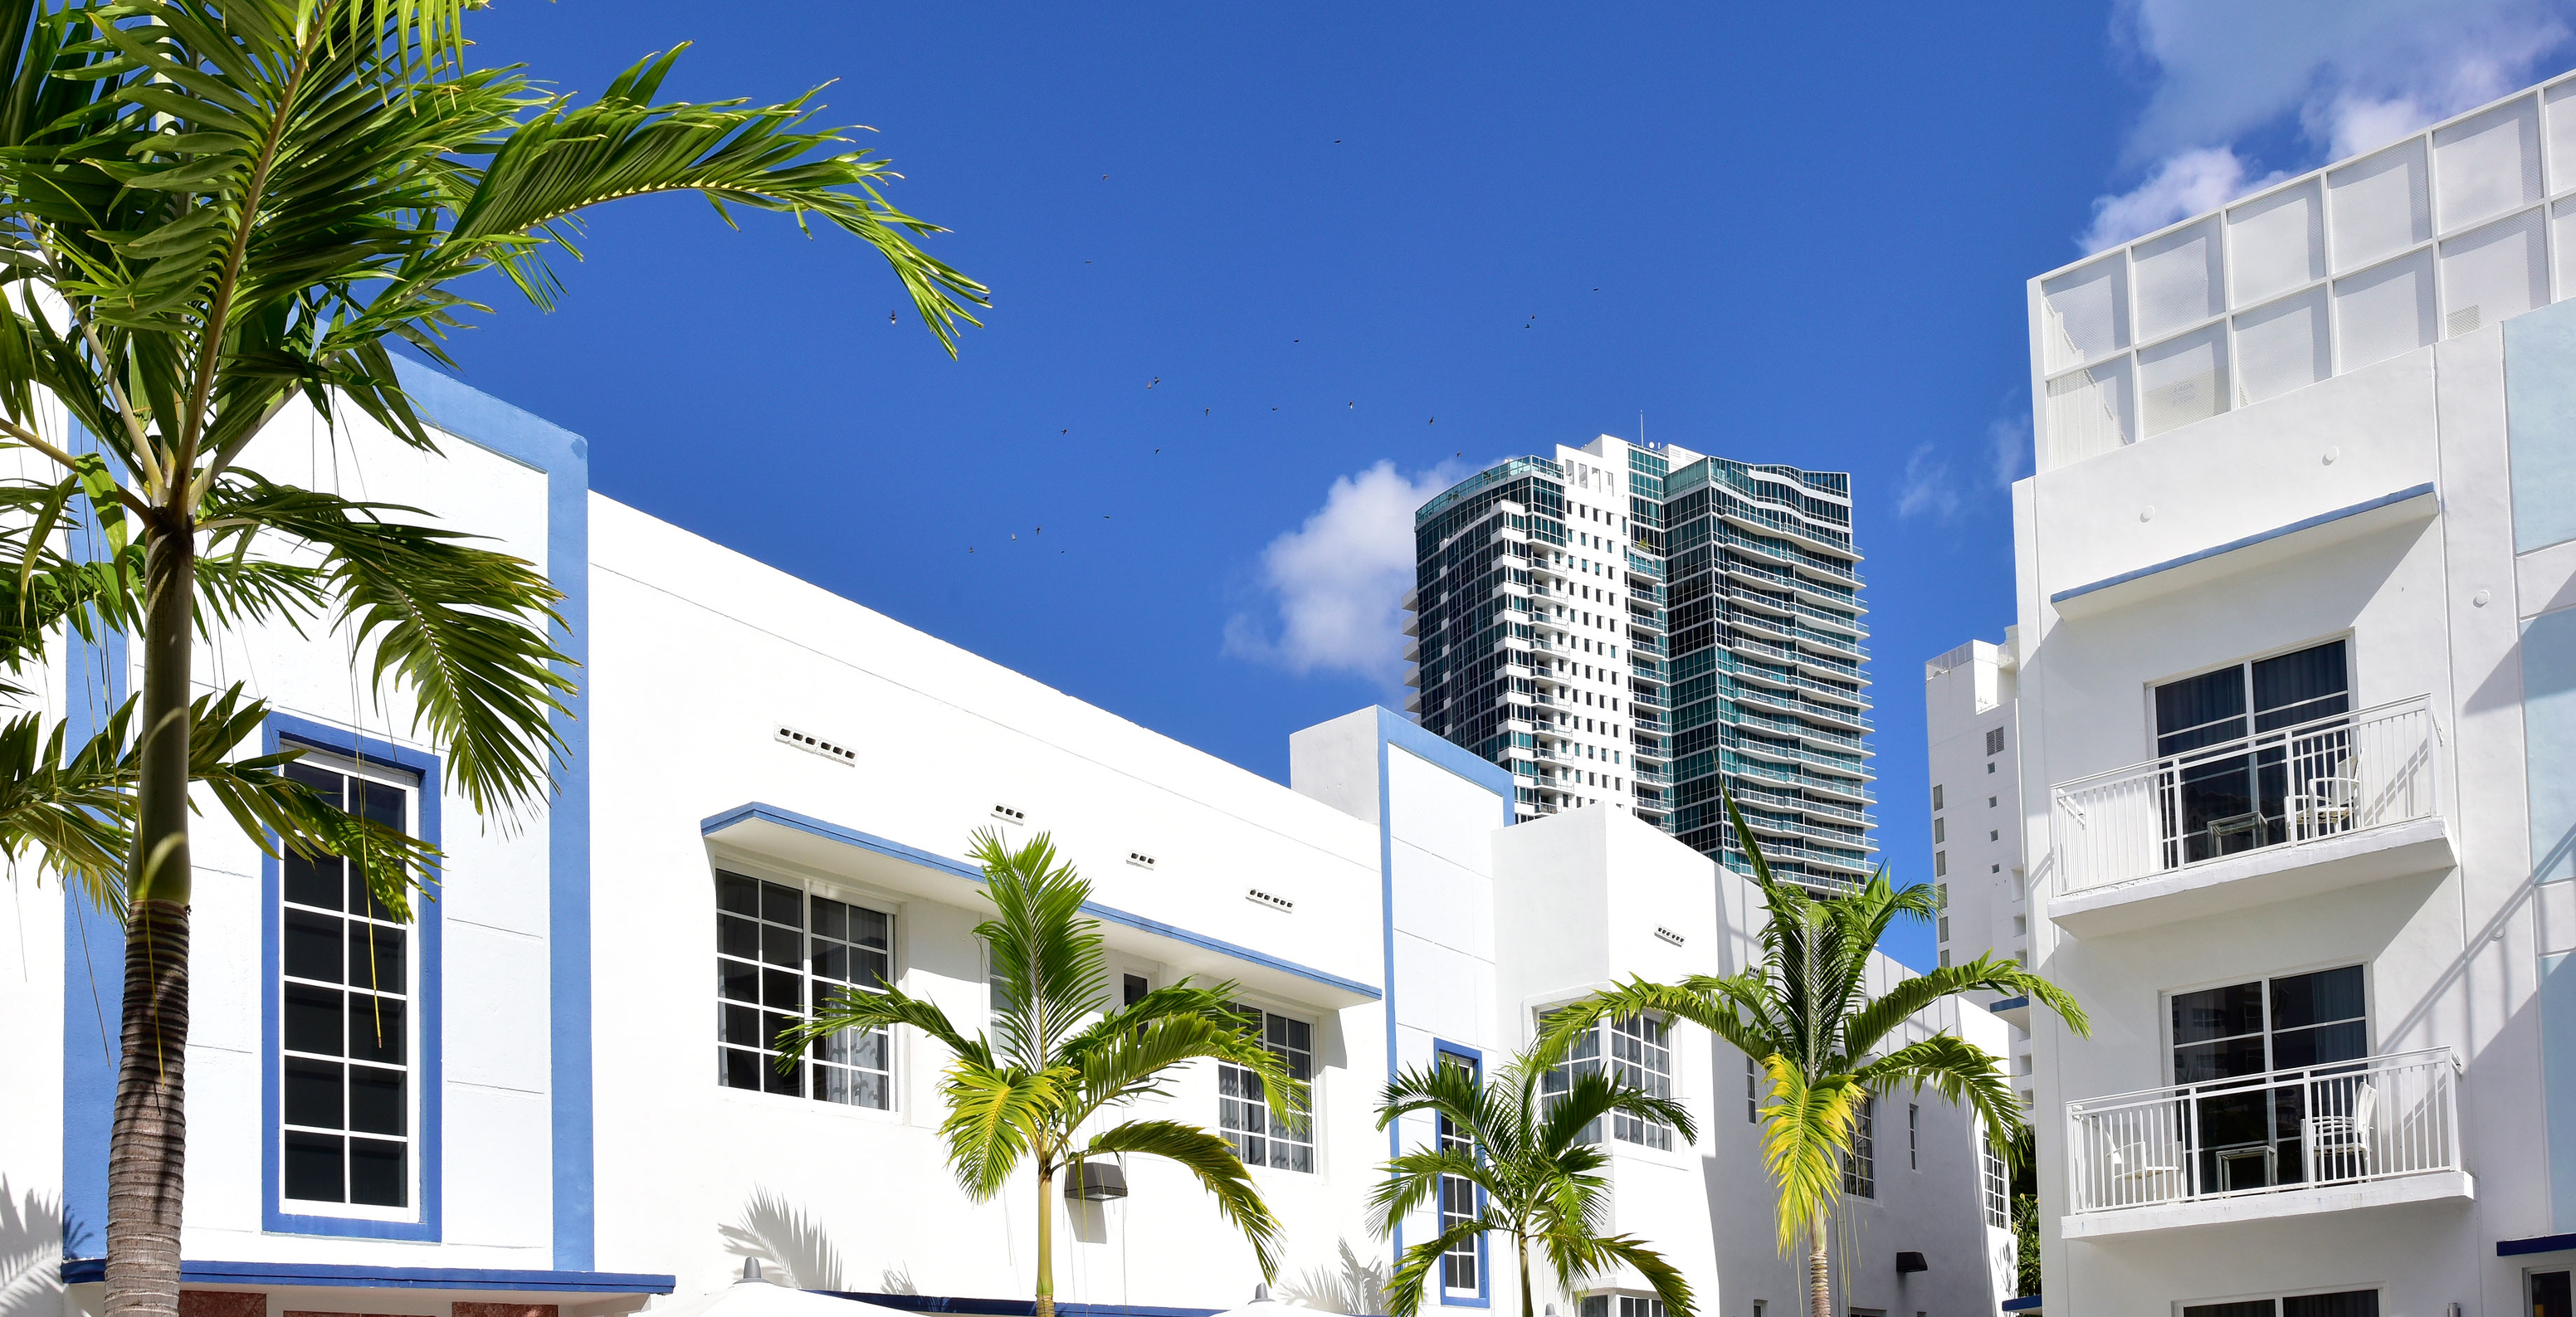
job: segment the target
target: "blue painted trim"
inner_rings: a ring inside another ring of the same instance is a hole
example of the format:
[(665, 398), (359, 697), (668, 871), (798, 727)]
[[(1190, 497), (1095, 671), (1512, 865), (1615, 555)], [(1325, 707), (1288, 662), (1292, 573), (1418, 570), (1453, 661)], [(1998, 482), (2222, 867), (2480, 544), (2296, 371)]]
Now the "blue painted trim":
[(591, 785), (588, 751), (588, 468), (586, 439), (408, 358), (395, 356), (398, 378), (422, 415), (444, 431), (544, 472), (547, 478), (547, 564), (549, 579), (562, 596), (549, 639), (576, 667), (561, 669), (576, 685), (551, 723), (565, 747), (548, 816), (548, 912), (552, 1261), (562, 1271), (589, 1271), (596, 1253), (591, 934)]
[[(1022, 1300), (856, 1292), (806, 1291), (906, 1311), (941, 1314), (962, 1314), (971, 1317), (1031, 1317), (1035, 1310), (1034, 1301)], [(1215, 1317), (1223, 1309), (1163, 1307), (1114, 1304), (1058, 1302), (1054, 1311), (1067, 1317)]]
[[(275, 1233), (434, 1242), (443, 1239), (443, 914), (437, 901), (423, 900), (414, 904), (419, 980), (412, 1027), (420, 1049), (413, 1076), (419, 1095), (419, 1122), (412, 1139), (420, 1188), (416, 1221), (392, 1221), (283, 1210), (281, 1170), (281, 863), (274, 855), (263, 855), (261, 869), (261, 1156), (262, 1230)], [(273, 712), (262, 725), (263, 754), (276, 754), (290, 741), (366, 763), (387, 764), (418, 777), (420, 838), (436, 847), (442, 840), (442, 765), (437, 758), (347, 729)], [(279, 845), (272, 833), (267, 845)]]
[(2034, 1312), (2041, 1310), (2042, 1295), (2031, 1295), (2003, 1301), (2000, 1306), (2003, 1311)]
[(2514, 1240), (2499, 1240), (2495, 1251), (2499, 1257), (2506, 1257), (2576, 1250), (2576, 1234), (2555, 1234)]
[(2427, 482), (2360, 503), (2318, 515), (2193, 553), (2059, 592), (2050, 597), (2051, 605), (2057, 605), (2085, 595), (2305, 530), (2421, 497), (2433, 496), (2436, 486)]
[[(120, 1060), (124, 928), (112, 915), (66, 890), (63, 902), (64, 968), (62, 1010), (63, 1077), (61, 1123), (63, 1199), (62, 1242), (66, 1254), (103, 1249), (108, 1202), (107, 1171), (114, 1099)], [(104, 631), (99, 642), (84, 641), (75, 633), (66, 635), (66, 742), (73, 746), (84, 745), (127, 698), (128, 645), (122, 632)], [(85, 494), (74, 501), (77, 516), (70, 527), (70, 557), (83, 563), (106, 558), (107, 546)], [(67, 446), (75, 455), (100, 451), (93, 437), (76, 421), (67, 421)]]
[(1501, 794), (1507, 807), (1512, 802), (1514, 783), (1509, 771), (1436, 734), (1429, 732), (1396, 711), (1382, 706), (1375, 706), (1380, 739), (1397, 745), (1474, 784)]
[[(1492, 1300), (1489, 1241), (1487, 1236), (1477, 1236), (1477, 1293), (1475, 1298), (1452, 1297), (1443, 1289), (1439, 1297), (1441, 1305), (1471, 1308), (1490, 1308)], [(1457, 1057), (1469, 1063), (1480, 1079), (1484, 1069), (1484, 1055), (1482, 1050), (1435, 1037), (1432, 1043), (1435, 1057), (1444, 1054)], [(1479, 1213), (1484, 1211), (1490, 1198), (1480, 1185), (1476, 1192)]]
[[(939, 871), (980, 884), (984, 881), (982, 870), (965, 862), (774, 806), (752, 802), (701, 821), (703, 836), (713, 836), (743, 821), (765, 821)], [(1236, 959), (1274, 969), (1372, 999), (1380, 997), (1380, 991), (1358, 981), (1305, 966), (1219, 939), (1094, 902), (1085, 902), (1083, 912), (1107, 922), (1171, 938)]]
[[(656, 1294), (673, 1293), (676, 1278), (670, 1275), (560, 1270), (514, 1270), (186, 1260), (181, 1263), (181, 1284), (269, 1285), (310, 1287)], [(100, 1283), (105, 1278), (103, 1258), (66, 1259), (60, 1265), (64, 1284)]]
[(2005, 1010), (2027, 1008), (2030, 1003), (2028, 996), (2024, 995), (2010, 998), (1999, 999), (1985, 1007), (1991, 1014)]

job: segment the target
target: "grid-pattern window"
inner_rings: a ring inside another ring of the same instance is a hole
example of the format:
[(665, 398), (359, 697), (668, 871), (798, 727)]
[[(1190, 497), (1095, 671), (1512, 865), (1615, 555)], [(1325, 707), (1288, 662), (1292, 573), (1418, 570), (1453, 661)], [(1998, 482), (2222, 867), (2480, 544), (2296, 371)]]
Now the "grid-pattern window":
[(1907, 1130), (1909, 1170), (1919, 1170), (1919, 1104), (1909, 1103), (1907, 1107)]
[[(1263, 1080), (1255, 1071), (1226, 1063), (1219, 1063), (1219, 1127), (1245, 1164), (1301, 1172), (1314, 1171), (1314, 1138), (1311, 1118), (1287, 1122), (1272, 1117)], [(1246, 1019), (1246, 1029), (1258, 1031), (1268, 1051), (1279, 1058), (1292, 1081), (1310, 1100), (1313, 1071), (1311, 1025), (1307, 1022), (1239, 1003), (1233, 1008)]]
[[(1443, 1291), (1456, 1295), (1473, 1295), (1479, 1292), (1478, 1241), (1472, 1237), (1459, 1240), (1441, 1256)], [(1440, 1227), (1443, 1233), (1474, 1220), (1478, 1214), (1476, 1185), (1470, 1180), (1456, 1176), (1442, 1176), (1439, 1192)], [(1437, 1135), (1440, 1151), (1471, 1156), (1476, 1152), (1472, 1138), (1444, 1114), (1437, 1120)], [(1473, 1075), (1477, 1069), (1475, 1061), (1455, 1053), (1441, 1052), (1437, 1059), (1441, 1068)]]
[(1874, 1119), (1875, 1097), (1863, 1097), (1852, 1132), (1851, 1145), (1844, 1164), (1844, 1189), (1847, 1194), (1867, 1198), (1875, 1197)]
[(2183, 1317), (2378, 1317), (2380, 1309), (2378, 1290), (2363, 1290), (2321, 1294), (2312, 1294), (2190, 1305), (2182, 1307)]
[(2009, 1183), (2004, 1161), (1989, 1141), (1981, 1139), (1983, 1198), (1987, 1222), (1992, 1228), (2010, 1228), (2009, 1205)]
[[(1607, 1072), (1614, 1081), (1623, 1080), (1658, 1097), (1672, 1096), (1670, 1041), (1667, 1023), (1657, 1017), (1638, 1015), (1601, 1022), (1571, 1042), (1564, 1055), (1541, 1080), (1542, 1097), (1552, 1099), (1567, 1092), (1580, 1076), (1602, 1072), (1605, 1051), (1609, 1066)], [(1611, 1134), (1618, 1140), (1666, 1150), (1672, 1147), (1672, 1130), (1667, 1126), (1623, 1113), (1613, 1113)], [(1599, 1142), (1602, 1132), (1597, 1120), (1584, 1132), (1584, 1142)]]
[(1650, 1296), (1614, 1295), (1591, 1295), (1582, 1299), (1580, 1305), (1581, 1317), (1665, 1317), (1665, 1306), (1661, 1300)]
[[(415, 984), (411, 931), (369, 893), (362, 872), (337, 857), (299, 858), (290, 851), (281, 861), (280, 964), (282, 1195), (289, 1200), (382, 1209), (409, 1209), (413, 1201), (414, 1054), (409, 1024)], [(306, 758), (284, 770), (328, 801), (374, 822), (411, 833), (417, 778), (398, 781), (372, 764), (364, 772)]]
[(781, 1073), (779, 1035), (843, 989), (880, 990), (891, 980), (892, 915), (806, 890), (799, 886), (721, 872), (717, 874), (719, 1025), (718, 1080), (721, 1085), (876, 1109), (891, 1109), (891, 1043), (886, 1030), (843, 1030), (814, 1044), (800, 1062)]
[(2001, 753), (2005, 745), (2005, 732), (2002, 727), (1988, 730), (1985, 736), (1985, 752), (1990, 756)]
[(1745, 1098), (1748, 1123), (1759, 1123), (1759, 1100), (1758, 1079), (1760, 1068), (1756, 1060), (1748, 1054), (1745, 1059)]

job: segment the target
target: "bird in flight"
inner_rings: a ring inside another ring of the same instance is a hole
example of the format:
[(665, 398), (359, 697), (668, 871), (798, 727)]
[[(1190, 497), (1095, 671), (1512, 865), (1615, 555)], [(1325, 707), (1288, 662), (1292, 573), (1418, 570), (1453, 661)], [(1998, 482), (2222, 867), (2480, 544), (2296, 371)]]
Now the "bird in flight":
[(1159, 377), (1154, 377), (1147, 386), (1149, 390), (1159, 384)]
[(889, 324), (899, 324), (899, 311), (890, 310), (889, 319)]

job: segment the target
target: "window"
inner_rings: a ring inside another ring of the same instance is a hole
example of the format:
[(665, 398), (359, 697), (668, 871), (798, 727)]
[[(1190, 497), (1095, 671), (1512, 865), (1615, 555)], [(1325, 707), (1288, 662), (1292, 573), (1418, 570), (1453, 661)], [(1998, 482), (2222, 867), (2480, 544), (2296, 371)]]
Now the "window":
[(1755, 1059), (1748, 1054), (1745, 1059), (1745, 1098), (1748, 1123), (1759, 1123), (1759, 1095), (1757, 1080), (1760, 1068)]
[[(2361, 1059), (2369, 1053), (2362, 967), (2352, 966), (2172, 995), (2174, 1083), (2196, 1085)], [(2299, 1181), (2304, 1174), (2300, 1137), (2310, 1085), (2221, 1091), (2196, 1098), (2202, 1182), (2223, 1191)]]
[[(1314, 1145), (1311, 1119), (1288, 1122), (1272, 1118), (1262, 1078), (1254, 1071), (1230, 1064), (1219, 1063), (1219, 1128), (1246, 1165), (1301, 1172), (1314, 1171)], [(1239, 1002), (1234, 1009), (1245, 1018), (1245, 1030), (1258, 1032), (1268, 1050), (1279, 1059), (1293, 1083), (1310, 1099), (1313, 1074), (1311, 1024)]]
[(1909, 1169), (1919, 1171), (1919, 1104), (1909, 1103), (1907, 1109), (1907, 1125)]
[(1997, 771), (1996, 763), (1990, 762), (1986, 766), (1986, 771), (1990, 776)]
[[(1470, 1236), (1442, 1255), (1442, 1287), (1447, 1294), (1469, 1296), (1480, 1293), (1479, 1268), (1480, 1239)], [(1444, 1233), (1473, 1220), (1478, 1214), (1477, 1189), (1471, 1180), (1455, 1176), (1442, 1176), (1439, 1192), (1440, 1228)], [(1473, 1140), (1444, 1114), (1437, 1121), (1437, 1135), (1440, 1151), (1475, 1155)], [(1473, 1076), (1479, 1067), (1474, 1059), (1457, 1053), (1444, 1051), (1437, 1053), (1437, 1063), (1445, 1070), (1454, 1070)]]
[[(2182, 761), (2168, 767), (2163, 792), (2175, 801), (2164, 806), (2168, 867), (2285, 840), (2290, 797), (2308, 791), (2310, 779), (2339, 770), (2344, 732), (2308, 725), (2350, 713), (2345, 644), (2338, 640), (2297, 652), (2230, 666), (2159, 686), (2154, 691), (2157, 757)], [(2227, 754), (2211, 749), (2254, 738)]]
[(1935, 878), (1946, 877), (1946, 852), (1936, 851), (1935, 856)]
[[(361, 871), (334, 857), (299, 858), (290, 851), (280, 862), (279, 953), (280, 1176), (282, 1198), (306, 1204), (342, 1205), (339, 1215), (408, 1214), (415, 1201), (413, 1132), (418, 1123), (412, 1009), (418, 981), (411, 930), (371, 896)], [(331, 803), (385, 826), (416, 834), (415, 803), (419, 779), (371, 764), (344, 765), (309, 755), (284, 770)]]
[(1146, 976), (1134, 974), (1123, 974), (1122, 979), (1122, 1008), (1132, 1008), (1150, 992), (1150, 982)]
[(1934, 817), (1933, 822), (1933, 840), (1937, 845), (1946, 841), (1945, 817)]
[[(1601, 1072), (1605, 1049), (1609, 1059), (1608, 1073), (1613, 1080), (1624, 1080), (1658, 1097), (1672, 1096), (1670, 1044), (1667, 1025), (1660, 1018), (1638, 1015), (1599, 1023), (1572, 1043), (1564, 1057), (1542, 1079), (1542, 1095), (1551, 1098), (1567, 1092), (1579, 1076)], [(1612, 1113), (1611, 1132), (1615, 1139), (1669, 1151), (1672, 1146), (1671, 1128), (1623, 1113)], [(1585, 1142), (1598, 1142), (1601, 1132), (1597, 1121), (1585, 1134)]]
[(2005, 731), (2000, 727), (1988, 731), (1985, 735), (1985, 753), (1990, 756), (2001, 753), (2005, 745)]
[(1873, 1097), (1863, 1097), (1853, 1129), (1851, 1146), (1844, 1165), (1844, 1186), (1846, 1194), (1868, 1198), (1875, 1197), (1874, 1130), (1875, 1101)]
[(2376, 1289), (2333, 1293), (2300, 1295), (2183, 1306), (2182, 1317), (2378, 1317), (2380, 1308)]
[(1990, 830), (1989, 838), (1990, 842), (1995, 841), (1999, 841), (1999, 830)]
[(1950, 940), (1949, 925), (1949, 917), (1943, 914), (1938, 921), (1938, 934), (1937, 941), (1946, 942)]
[(1580, 1305), (1581, 1317), (1665, 1317), (1665, 1306), (1659, 1298), (1625, 1295), (1592, 1295), (1582, 1298)]
[(1987, 1225), (1999, 1229), (2010, 1229), (2009, 1182), (2004, 1161), (1988, 1140), (1980, 1139), (1984, 1209)]
[(2529, 1277), (2530, 1309), (2534, 1317), (2576, 1317), (2576, 1294), (2571, 1294), (2571, 1272), (2560, 1271), (2534, 1273)]
[(1997, 807), (1998, 799), (1996, 796), (1989, 796), (1988, 802), (1989, 808), (1993, 808)]
[(1932, 809), (1938, 811), (1944, 808), (1943, 799), (1943, 784), (1934, 784), (1932, 788)]
[[(721, 871), (716, 874), (719, 990), (719, 1083), (723, 1086), (881, 1110), (891, 1108), (891, 1048), (887, 1030), (844, 1030), (812, 1045), (802, 1060), (782, 1074), (777, 1068), (779, 1034), (844, 988), (877, 991), (889, 984), (893, 916), (792, 885)], [(987, 991), (998, 1010), (1002, 992), (996, 979)]]

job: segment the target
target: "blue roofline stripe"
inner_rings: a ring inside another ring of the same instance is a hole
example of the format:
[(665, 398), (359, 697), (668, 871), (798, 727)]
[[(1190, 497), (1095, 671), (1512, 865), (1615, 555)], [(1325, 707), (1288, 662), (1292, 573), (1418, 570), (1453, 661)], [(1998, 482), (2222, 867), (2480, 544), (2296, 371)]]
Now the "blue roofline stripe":
[(2053, 594), (2050, 599), (2052, 606), (2109, 588), (2322, 525), (2433, 494), (2437, 486), (2427, 482), (2353, 505), (2321, 514), (2246, 537)]
[[(980, 883), (985, 880), (980, 869), (965, 862), (764, 803), (751, 802), (701, 821), (702, 836), (712, 836), (745, 821), (766, 821)], [(1107, 922), (1168, 937), (1236, 959), (1270, 968), (1375, 1000), (1383, 996), (1377, 987), (1292, 962), (1219, 939), (1094, 902), (1086, 902), (1083, 911)]]
[[(572, 1270), (525, 1270), (297, 1263), (186, 1260), (181, 1263), (181, 1283), (303, 1286), (310, 1287), (669, 1294), (675, 1289), (673, 1275)], [(102, 1282), (104, 1278), (104, 1258), (66, 1258), (61, 1264), (61, 1279), (66, 1285)]]
[(1469, 750), (1423, 728), (1400, 713), (1381, 705), (1376, 707), (1380, 738), (1472, 783), (1504, 796), (1508, 823), (1515, 781), (1508, 769), (1484, 759)]
[(2576, 1250), (2576, 1234), (2554, 1234), (2545, 1236), (2499, 1241), (2495, 1249), (2499, 1257), (2505, 1257)]

